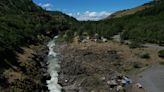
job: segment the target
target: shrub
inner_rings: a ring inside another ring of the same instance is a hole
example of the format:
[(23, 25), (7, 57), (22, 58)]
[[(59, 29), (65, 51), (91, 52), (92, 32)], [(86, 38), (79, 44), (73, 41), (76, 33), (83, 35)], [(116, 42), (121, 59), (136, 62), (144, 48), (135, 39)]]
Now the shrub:
[(135, 62), (133, 65), (134, 68), (142, 68), (143, 65), (140, 63)]
[(162, 58), (164, 58), (164, 50), (162, 50), (158, 52), (158, 56)]
[(164, 62), (162, 61), (159, 62), (160, 65), (164, 65)]
[(140, 57), (144, 59), (150, 59), (150, 57), (149, 53), (145, 53), (146, 54), (142, 54)]
[(130, 45), (129, 43), (129, 48), (131, 48), (132, 49), (141, 47), (140, 43), (138, 42), (132, 41)]

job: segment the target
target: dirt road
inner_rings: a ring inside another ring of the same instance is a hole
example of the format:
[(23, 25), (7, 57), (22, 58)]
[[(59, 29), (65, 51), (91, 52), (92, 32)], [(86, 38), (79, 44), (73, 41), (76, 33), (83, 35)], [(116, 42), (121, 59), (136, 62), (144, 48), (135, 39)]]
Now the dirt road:
[(164, 66), (160, 65), (155, 65), (150, 68), (146, 70), (140, 74), (139, 73), (140, 79), (139, 80), (140, 82), (143, 86), (146, 91), (147, 92), (164, 92)]
[(160, 46), (155, 44), (145, 44), (142, 46), (149, 48), (151, 48), (159, 50), (164, 50), (164, 46)]

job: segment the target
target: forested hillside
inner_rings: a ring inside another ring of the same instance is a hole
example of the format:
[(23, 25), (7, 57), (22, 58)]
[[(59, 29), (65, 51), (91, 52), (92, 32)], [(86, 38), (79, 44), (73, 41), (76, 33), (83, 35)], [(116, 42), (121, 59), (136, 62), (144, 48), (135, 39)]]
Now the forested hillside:
[(144, 42), (148, 42), (152, 43), (163, 44), (164, 40), (164, 24), (163, 26), (164, 22), (164, 1), (160, 1), (158, 2), (154, 2), (154, 7), (149, 8), (144, 10), (144, 11), (137, 12), (136, 14), (129, 16), (124, 17), (124, 21), (125, 20), (127, 19), (126, 23), (129, 23), (127, 24), (126, 24), (122, 35), (122, 39), (127, 40), (125, 39), (130, 39), (139, 41)]
[(0, 4), (0, 8), (1, 12), (0, 10), (1, 15), (17, 13), (22, 13), (22, 14), (26, 12), (35, 12), (42, 11), (41, 7), (39, 7), (32, 3), (32, 0), (17, 0), (13, 2), (13, 0), (1, 0)]
[[(107, 19), (99, 21), (93, 21), (81, 22), (81, 25), (77, 27), (74, 28), (74, 29), (67, 32), (65, 32), (69, 34), (67, 35), (74, 35), (74, 32), (79, 35), (81, 35), (84, 33), (88, 33), (88, 35), (92, 36), (96, 33), (100, 34), (99, 35), (109, 39), (114, 35), (121, 33), (122, 40), (129, 40), (127, 39), (143, 42), (148, 42), (162, 44), (164, 40), (164, 18), (164, 1), (162, 0), (155, 0), (157, 1), (153, 1), (146, 4), (144, 5), (151, 5), (151, 7), (147, 8), (144, 9), (144, 10), (136, 12), (136, 13), (117, 18)], [(71, 40), (71, 37), (70, 38)]]
[[(70, 17), (60, 12), (49, 12), (44, 10), (40, 7), (36, 5), (31, 1), (33, 0), (0, 0), (0, 74), (1, 72), (0, 79), (1, 83), (0, 83), (0, 91), (3, 92), (1, 88), (5, 88), (10, 92), (16, 92), (20, 90), (9, 90), (12, 89), (17, 88), (21, 86), (22, 88), (19, 89), (28, 89), (23, 91), (25, 92), (31, 90), (36, 91), (31, 88), (28, 88), (29, 85), (25, 87), (24, 84), (17, 84), (22, 82), (24, 83), (29, 81), (31, 80), (24, 79), (20, 80), (16, 80), (15, 84), (9, 84), (8, 82), (9, 78), (12, 78), (12, 76), (8, 74), (12, 73), (13, 72), (9, 72), (6, 74), (10, 76), (4, 76), (4, 70), (5, 72), (7, 68), (8, 70), (6, 71), (10, 71), (14, 69), (16, 69), (12, 67), (20, 68), (13, 71), (17, 71), (16, 72), (16, 75), (21, 74), (22, 74), (23, 70), (28, 70), (26, 66), (21, 65), (17, 58), (17, 53), (25, 53), (23, 52), (22, 51), (22, 47), (27, 47), (27, 48), (31, 45), (33, 45), (44, 44), (46, 36), (47, 37), (52, 37), (60, 32), (70, 29), (72, 24), (77, 22), (76, 19)], [(31, 71), (29, 74), (25, 74), (25, 72), (23, 73), (27, 76), (32, 76)], [(31, 83), (34, 84), (30, 86), (34, 87), (35, 83)], [(34, 63), (34, 61), (32, 61), (28, 63)], [(33, 66), (36, 67), (37, 65)], [(23, 76), (24, 75), (20, 76), (23, 77)]]
[(51, 35), (51, 33), (57, 34), (60, 30), (61, 31), (69, 29), (72, 21), (76, 21), (76, 20), (60, 12), (54, 12), (52, 13), (44, 11), (43, 9), (37, 6), (30, 0), (1, 0), (0, 3), (0, 45), (0, 55), (1, 61), (2, 63), (5, 57), (5, 53), (8, 57), (8, 52), (17, 50), (20, 46), (24, 46), (30, 44), (36, 44), (38, 43), (40, 39), (37, 37), (40, 35)]

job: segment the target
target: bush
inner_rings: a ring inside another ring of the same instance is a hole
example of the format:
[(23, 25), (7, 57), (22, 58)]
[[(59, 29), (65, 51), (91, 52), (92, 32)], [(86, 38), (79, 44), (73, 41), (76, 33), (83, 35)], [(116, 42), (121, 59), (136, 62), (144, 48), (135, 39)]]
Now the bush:
[(144, 59), (150, 59), (150, 57), (149, 53), (145, 53), (146, 54), (142, 54), (140, 57)]
[(139, 69), (137, 68), (142, 68), (143, 66), (141, 63), (135, 62), (133, 65), (134, 68)]
[(164, 58), (164, 50), (162, 50), (158, 52), (158, 56), (162, 58)]
[(132, 49), (141, 47), (140, 43), (138, 42), (132, 41), (130, 45), (129, 43), (129, 48), (131, 48)]
[(164, 65), (164, 62), (162, 61), (159, 62), (160, 65)]

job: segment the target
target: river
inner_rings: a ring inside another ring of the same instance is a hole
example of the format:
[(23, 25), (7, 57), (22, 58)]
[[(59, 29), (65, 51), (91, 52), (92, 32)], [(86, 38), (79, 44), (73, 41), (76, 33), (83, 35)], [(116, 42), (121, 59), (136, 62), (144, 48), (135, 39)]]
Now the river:
[(56, 45), (55, 41), (57, 38), (57, 36), (55, 36), (54, 39), (51, 40), (48, 44), (49, 45), (47, 45), (49, 49), (48, 60), (49, 65), (48, 66), (48, 71), (51, 77), (51, 79), (49, 80), (47, 80), (47, 85), (50, 92), (61, 92), (61, 87), (58, 83), (58, 72), (60, 68), (58, 57), (58, 53), (54, 50)]

